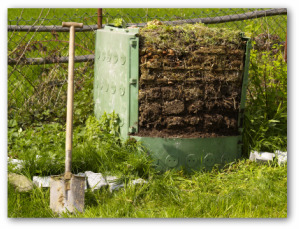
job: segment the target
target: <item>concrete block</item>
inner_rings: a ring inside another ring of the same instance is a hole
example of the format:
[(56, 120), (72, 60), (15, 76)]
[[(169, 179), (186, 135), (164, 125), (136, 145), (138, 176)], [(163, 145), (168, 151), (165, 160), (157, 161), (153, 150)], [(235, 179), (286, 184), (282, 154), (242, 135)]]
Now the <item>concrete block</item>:
[[(105, 186), (109, 186), (109, 188), (110, 192), (118, 190), (125, 187), (124, 183), (119, 183), (118, 181), (118, 177), (116, 176), (106, 176), (106, 177), (101, 173), (95, 173), (91, 171), (85, 171), (87, 172), (75, 174), (77, 175), (84, 176), (86, 177), (85, 182), (85, 190), (90, 187), (93, 191), (94, 190), (100, 189)], [(39, 187), (48, 188), (50, 187), (50, 176), (41, 177), (37, 176), (33, 176), (33, 184)], [(143, 184), (148, 182), (140, 178), (137, 179), (133, 180), (128, 184), (130, 185)]]
[(283, 152), (283, 151), (276, 150), (275, 152), (275, 156), (276, 155), (278, 160), (278, 164), (281, 165), (285, 164), (287, 161), (287, 152)]
[(95, 189), (99, 189), (104, 186), (107, 186), (108, 184), (106, 180), (102, 174), (100, 173), (94, 173), (91, 171), (86, 171), (85, 174), (87, 178), (88, 187), (94, 190)]
[(124, 187), (124, 184), (122, 183), (118, 183), (117, 180), (118, 178), (115, 176), (106, 176), (106, 180), (109, 186), (109, 190), (110, 192), (114, 191), (119, 190), (119, 189)]
[(250, 154), (249, 160), (261, 163), (266, 162), (273, 161), (273, 159), (275, 156), (275, 154), (274, 153), (266, 152), (262, 152), (252, 151)]
[(38, 187), (49, 188), (50, 186), (50, 176), (41, 177), (37, 176), (33, 176), (33, 184), (37, 186)]

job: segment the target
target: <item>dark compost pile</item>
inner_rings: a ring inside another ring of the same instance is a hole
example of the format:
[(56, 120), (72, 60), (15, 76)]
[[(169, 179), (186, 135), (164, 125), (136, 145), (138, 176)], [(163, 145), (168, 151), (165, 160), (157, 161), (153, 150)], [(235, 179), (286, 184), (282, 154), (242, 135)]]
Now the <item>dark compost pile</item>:
[(178, 137), (182, 138), (228, 136), (238, 135), (238, 116), (241, 94), (245, 46), (246, 42), (241, 39), (240, 32), (223, 29), (208, 28), (200, 24), (190, 25), (186, 24), (181, 26), (155, 25), (146, 27), (140, 30), (140, 68), (139, 91), (139, 127), (138, 136), (164, 137)]

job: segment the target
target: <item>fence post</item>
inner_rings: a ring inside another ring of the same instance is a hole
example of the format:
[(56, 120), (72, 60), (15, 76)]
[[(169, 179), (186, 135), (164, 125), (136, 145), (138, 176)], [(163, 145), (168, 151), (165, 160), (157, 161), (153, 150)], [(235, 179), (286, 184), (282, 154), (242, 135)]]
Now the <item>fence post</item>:
[(101, 29), (102, 27), (102, 8), (98, 8), (98, 29)]

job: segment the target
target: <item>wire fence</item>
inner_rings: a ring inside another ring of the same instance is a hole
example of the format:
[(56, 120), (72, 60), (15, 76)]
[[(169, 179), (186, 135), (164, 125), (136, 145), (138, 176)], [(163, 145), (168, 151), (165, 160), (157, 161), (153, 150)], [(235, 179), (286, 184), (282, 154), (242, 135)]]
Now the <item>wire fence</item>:
[[(85, 26), (81, 29), (76, 29), (75, 48), (75, 88), (74, 109), (76, 117), (75, 123), (83, 123), (88, 115), (93, 112), (93, 100), (92, 96), (93, 80), (93, 65), (95, 45), (95, 31), (98, 27), (99, 16), (96, 9), (71, 9), (38, 9), (28, 12), (24, 9), (18, 12), (12, 11), (8, 15), (8, 119), (16, 119), (23, 125), (39, 121), (54, 121), (65, 122), (66, 107), (65, 109), (66, 99), (68, 50), (69, 36), (68, 29), (61, 26), (62, 22), (67, 21), (82, 22)], [(255, 48), (262, 51), (269, 49), (275, 44), (285, 45), (287, 26), (287, 9), (251, 9), (247, 8), (223, 9), (137, 9), (104, 9), (101, 17), (103, 25), (120, 23), (124, 26), (146, 26), (149, 21), (158, 20), (165, 24), (174, 25), (188, 23), (203, 23), (210, 27), (227, 28), (250, 33), (255, 41)]]

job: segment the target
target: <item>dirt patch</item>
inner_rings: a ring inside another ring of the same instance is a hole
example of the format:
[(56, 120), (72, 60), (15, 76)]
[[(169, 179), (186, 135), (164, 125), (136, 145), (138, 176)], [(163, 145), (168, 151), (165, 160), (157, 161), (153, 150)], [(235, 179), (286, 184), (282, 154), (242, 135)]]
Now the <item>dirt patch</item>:
[(210, 29), (199, 24), (194, 25), (170, 26), (165, 25), (148, 27), (140, 30), (140, 64), (139, 95), (139, 129), (138, 136), (164, 137), (178, 137), (182, 138), (228, 136), (238, 135), (238, 115), (240, 103), (245, 47), (245, 43), (240, 37), (239, 32), (220, 29)]

